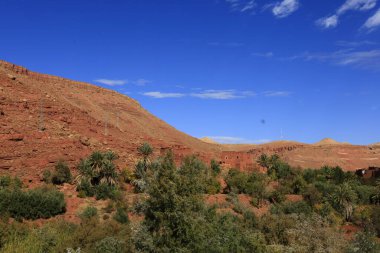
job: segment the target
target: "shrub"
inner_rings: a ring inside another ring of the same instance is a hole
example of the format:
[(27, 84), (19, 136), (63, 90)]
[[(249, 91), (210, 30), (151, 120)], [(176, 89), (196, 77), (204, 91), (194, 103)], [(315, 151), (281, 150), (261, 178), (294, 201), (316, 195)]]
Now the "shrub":
[(213, 159), (212, 158), (210, 165), (211, 171), (212, 171), (214, 175), (219, 175), (221, 171), (221, 169), (220, 164)]
[(63, 193), (60, 192), (52, 188), (44, 187), (42, 188), (38, 188), (24, 192), (25, 191), (17, 190), (12, 191), (6, 190), (0, 190), (0, 213), (9, 213), (11, 217), (18, 219), (30, 219), (49, 218), (54, 216), (65, 212), (65, 208), (66, 206)]
[(57, 184), (70, 183), (72, 179), (71, 171), (70, 170), (66, 163), (62, 161), (60, 161), (56, 164), (55, 169), (55, 170), (52, 176), (52, 182), (53, 184)]
[(122, 253), (124, 252), (125, 244), (124, 242), (114, 237), (107, 237), (96, 243), (95, 250), (96, 253)]
[(129, 223), (129, 218), (127, 213), (125, 209), (121, 207), (117, 208), (115, 215), (114, 214), (113, 219), (122, 224), (126, 224)]
[(116, 187), (112, 185), (103, 184), (99, 184), (99, 185), (95, 187), (95, 196), (97, 200), (104, 199), (116, 199), (118, 195), (118, 191)]
[(272, 206), (271, 211), (271, 213), (276, 214), (284, 213), (285, 214), (311, 214), (312, 212), (312, 208), (304, 201), (300, 201), (298, 202), (293, 203), (291, 202), (284, 202), (284, 203), (280, 205), (276, 205)]
[(97, 208), (92, 206), (89, 206), (85, 208), (80, 215), (81, 218), (84, 219), (89, 219), (98, 215), (98, 213)]

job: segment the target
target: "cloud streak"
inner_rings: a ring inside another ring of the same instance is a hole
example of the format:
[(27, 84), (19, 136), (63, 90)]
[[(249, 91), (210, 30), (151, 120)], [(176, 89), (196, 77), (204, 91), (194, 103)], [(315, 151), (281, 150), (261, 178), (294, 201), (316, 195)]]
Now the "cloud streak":
[(253, 13), (256, 6), (256, 1), (254, 0), (225, 0), (225, 2), (229, 4), (232, 11), (246, 12), (250, 12)]
[(347, 12), (350, 11), (367, 11), (374, 8), (376, 6), (377, 0), (346, 0), (343, 5), (342, 5), (336, 10), (335, 14), (321, 18), (316, 21), (316, 24), (322, 28), (327, 29), (331, 28), (335, 28), (339, 23), (339, 18)]
[(224, 144), (261, 144), (270, 142), (272, 141), (268, 139), (256, 140), (251, 140), (239, 137), (223, 136), (210, 136), (212, 137), (207, 137), (219, 143)]
[(128, 83), (128, 80), (123, 80), (107, 79), (98, 79), (94, 80), (95, 82), (110, 86), (120, 86), (124, 85)]
[(348, 50), (341, 50), (329, 53), (312, 53), (306, 52), (302, 54), (286, 58), (284, 60), (295, 60), (300, 59), (306, 61), (314, 61), (327, 62), (331, 63), (335, 65), (346, 66), (350, 66), (378, 71), (380, 71), (380, 50), (377, 49), (373, 50), (362, 51)]
[(291, 95), (293, 93), (286, 91), (267, 91), (263, 93), (264, 96), (269, 97), (286, 97)]
[(168, 93), (157, 91), (151, 91), (153, 92), (148, 92), (142, 93), (142, 95), (158, 99), (171, 98), (180, 98), (185, 96), (185, 94), (181, 93)]
[(190, 96), (195, 97), (203, 99), (210, 99), (227, 100), (243, 98), (251, 97), (255, 95), (253, 92), (249, 91), (242, 92), (238, 92), (234, 90), (207, 90), (197, 93), (191, 93)]

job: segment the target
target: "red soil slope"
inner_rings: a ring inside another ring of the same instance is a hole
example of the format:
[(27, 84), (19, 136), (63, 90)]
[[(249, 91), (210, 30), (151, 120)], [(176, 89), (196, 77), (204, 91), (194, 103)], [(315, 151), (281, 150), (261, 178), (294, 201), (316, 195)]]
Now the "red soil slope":
[(73, 169), (79, 160), (95, 150), (113, 150), (119, 154), (118, 166), (123, 167), (132, 166), (137, 157), (136, 148), (144, 142), (152, 143), (157, 156), (172, 148), (178, 161), (187, 154), (197, 154), (204, 160), (216, 159), (222, 162), (228, 167), (236, 167), (250, 170), (256, 168), (255, 159), (262, 153), (277, 153), (293, 165), (303, 167), (319, 167), (323, 165), (339, 165), (348, 170), (370, 166), (380, 166), (380, 146), (354, 146), (346, 144), (310, 145), (294, 142), (278, 142), (260, 145), (224, 145), (205, 142), (181, 132), (149, 113), (136, 101), (129, 97), (116, 92), (85, 83), (33, 72), (7, 62), (0, 61), (0, 173), (16, 174), (30, 181), (39, 181), (43, 170), (50, 168), (60, 159), (66, 160)]

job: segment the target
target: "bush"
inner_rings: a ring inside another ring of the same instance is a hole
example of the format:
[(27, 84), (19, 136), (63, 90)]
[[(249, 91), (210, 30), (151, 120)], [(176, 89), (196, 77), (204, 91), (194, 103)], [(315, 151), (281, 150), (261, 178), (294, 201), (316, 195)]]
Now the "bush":
[(89, 207), (86, 207), (80, 215), (81, 218), (84, 219), (89, 219), (93, 217), (97, 216), (98, 213), (97, 208), (96, 208), (92, 206), (87, 206)]
[(96, 253), (122, 253), (124, 252), (125, 244), (124, 242), (116, 238), (112, 237), (107, 237), (96, 243), (95, 250)]
[(124, 208), (120, 207), (118, 208), (117, 209), (115, 215), (114, 214), (113, 219), (122, 224), (126, 224), (129, 223), (129, 219), (128, 214)]
[(293, 203), (291, 202), (284, 202), (283, 204), (279, 205), (272, 206), (271, 211), (271, 213), (276, 214), (282, 214), (280, 213), (289, 214), (311, 214), (312, 212), (312, 208), (304, 201), (300, 201), (298, 202)]
[(100, 184), (94, 187), (95, 195), (95, 196), (97, 200), (104, 199), (116, 199), (118, 195), (118, 191), (116, 187), (112, 185), (102, 184)]
[(219, 175), (221, 171), (221, 168), (219, 163), (218, 163), (213, 159), (212, 158), (210, 165), (211, 171), (212, 171), (214, 175)]
[(62, 213), (66, 211), (66, 206), (63, 193), (60, 192), (52, 188), (44, 187), (31, 190), (25, 192), (20, 190), (0, 190), (0, 214), (8, 213), (12, 217), (18, 219), (30, 219), (49, 218)]
[(53, 184), (57, 184), (70, 183), (72, 179), (71, 171), (70, 170), (66, 163), (62, 161), (60, 161), (56, 164), (55, 169), (55, 170), (52, 176), (52, 182)]

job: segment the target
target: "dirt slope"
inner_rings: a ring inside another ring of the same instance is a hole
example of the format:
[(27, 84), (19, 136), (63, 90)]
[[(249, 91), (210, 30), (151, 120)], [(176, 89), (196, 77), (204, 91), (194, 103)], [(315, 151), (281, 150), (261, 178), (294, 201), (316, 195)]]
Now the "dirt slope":
[(178, 157), (192, 153), (198, 153), (201, 157), (210, 158), (214, 155), (218, 156), (220, 147), (208, 144), (181, 132), (146, 111), (138, 102), (127, 96), (89, 84), (32, 72), (26, 69), (0, 60), (0, 170), (12, 171), (18, 174), (27, 174), (32, 177), (39, 173), (45, 168), (51, 167), (59, 159), (63, 159), (73, 164), (93, 150), (103, 150), (110, 149), (115, 151), (120, 155), (119, 166), (131, 166), (136, 158), (136, 148), (144, 142), (148, 142), (153, 145), (157, 154), (161, 153), (170, 148), (174, 149)]
[[(4, 61), (0, 61), (0, 173), (7, 173), (16, 174), (28, 180), (39, 180), (43, 170), (52, 167), (60, 159), (67, 161), (73, 169), (79, 160), (95, 150), (105, 150), (110, 149), (116, 151), (121, 156), (117, 164), (121, 167), (132, 167), (137, 157), (136, 148), (144, 142), (150, 142), (155, 149), (156, 155), (162, 154), (172, 148), (178, 160), (188, 154), (198, 154), (205, 162), (211, 159), (224, 160), (226, 152), (238, 159), (242, 157), (251, 163), (262, 153), (278, 153), (291, 164), (305, 168), (310, 167), (319, 167), (323, 165), (339, 165), (349, 170), (372, 165), (380, 166), (380, 146), (355, 146), (344, 144), (334, 145), (311, 145), (287, 141), (283, 141), (259, 145), (224, 145), (205, 142), (181, 132), (149, 113), (136, 101), (129, 97), (116, 92), (85, 83), (48, 75), (36, 73)], [(238, 163), (244, 166), (246, 162)]]

